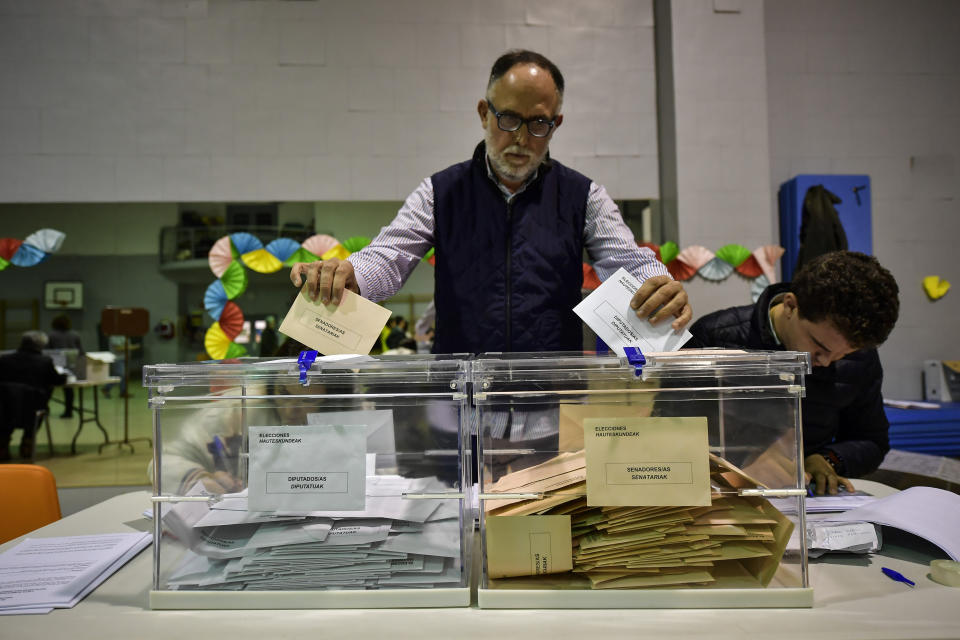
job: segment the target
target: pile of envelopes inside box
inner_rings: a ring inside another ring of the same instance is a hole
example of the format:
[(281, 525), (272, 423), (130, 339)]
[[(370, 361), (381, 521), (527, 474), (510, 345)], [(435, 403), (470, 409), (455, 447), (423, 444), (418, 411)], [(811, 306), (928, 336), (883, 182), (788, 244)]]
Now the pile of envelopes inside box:
[[(739, 488), (757, 488), (760, 484), (719, 456), (710, 455), (710, 478), (711, 496), (709, 506), (588, 506), (586, 494), (586, 463), (583, 451), (561, 454), (545, 463), (505, 475), (490, 487), (488, 493), (538, 493), (543, 498), (490, 500), (485, 502), (486, 552), (488, 572), (492, 588), (536, 588), (538, 582), (544, 588), (592, 588), (597, 589), (679, 587), (747, 588), (768, 586), (778, 568), (794, 525), (764, 498), (738, 496)], [(543, 548), (541, 566), (533, 566), (517, 549), (517, 535), (555, 548)]]
[[(249, 511), (245, 493), (228, 496), (217, 502), (181, 502), (168, 509), (163, 518), (164, 528), (188, 548), (167, 578), (167, 588), (174, 590), (264, 590), (422, 588), (455, 585), (461, 581), (459, 503), (455, 500), (404, 500), (400, 493), (439, 490), (444, 486), (434, 478), (408, 478), (380, 475), (367, 477), (368, 494), (364, 511), (295, 513)], [(200, 483), (187, 492), (188, 496), (206, 495)]]

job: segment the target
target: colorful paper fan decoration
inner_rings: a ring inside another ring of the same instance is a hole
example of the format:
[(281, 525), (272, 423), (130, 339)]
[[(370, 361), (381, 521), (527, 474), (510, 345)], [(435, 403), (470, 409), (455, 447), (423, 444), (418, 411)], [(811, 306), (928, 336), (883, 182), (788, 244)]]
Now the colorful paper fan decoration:
[(263, 248), (262, 242), (257, 238), (251, 234), (246, 232), (237, 232), (230, 235), (230, 239), (233, 246), (239, 255), (242, 255)]
[(705, 247), (698, 245), (693, 245), (682, 250), (678, 253), (677, 258), (693, 268), (697, 271), (714, 258), (714, 253)]
[(698, 272), (702, 277), (708, 280), (717, 281), (724, 280), (733, 272), (734, 268), (730, 263), (718, 257), (714, 257), (711, 261), (701, 267)]
[(234, 260), (233, 250), (229, 236), (223, 236), (215, 242), (208, 254), (208, 262), (211, 270), (217, 278), (220, 278)]
[(671, 241), (667, 241), (659, 247), (660, 259), (666, 265), (675, 259), (679, 253), (679, 249), (676, 243)]
[(746, 259), (740, 265), (736, 267), (736, 271), (747, 278), (755, 278), (763, 274), (761, 266), (754, 256), (752, 254)]
[(727, 244), (716, 251), (716, 256), (736, 268), (751, 256), (751, 252), (744, 246), (737, 244)]
[(680, 259), (677, 258), (665, 264), (673, 279), (679, 281), (686, 281), (693, 277), (698, 271)]
[(357, 236), (346, 239), (342, 244), (349, 253), (355, 253), (370, 244), (371, 240), (370, 238), (363, 236)]
[(0, 238), (0, 257), (1, 257), (9, 262), (22, 244), (21, 240), (13, 238)]
[(262, 248), (257, 250), (243, 254), (242, 259), (244, 264), (256, 272), (266, 274), (275, 272), (279, 270), (283, 267), (282, 261), (273, 256), (265, 249)]
[(8, 267), (10, 263), (6, 260), (4, 258), (0, 257), (0, 271), (2, 271)]
[(301, 247), (297, 242), (289, 238), (277, 238), (266, 245), (265, 250), (282, 263), (292, 256)]
[(308, 263), (320, 260), (320, 257), (301, 247), (283, 262), (285, 266), (291, 267), (296, 263)]
[(751, 298), (753, 302), (757, 301), (763, 292), (770, 284), (765, 275), (761, 274), (753, 279), (751, 283)]
[(330, 249), (321, 256), (321, 260), (328, 260), (335, 258), (342, 260), (346, 259), (351, 254), (343, 245), (339, 244)]
[(244, 318), (243, 312), (237, 304), (232, 301), (228, 301), (224, 306), (217, 322), (224, 333), (232, 342), (243, 330)]
[(233, 299), (242, 294), (246, 290), (248, 283), (247, 273), (239, 261), (234, 261), (227, 269), (220, 278), (223, 288), (228, 299)]
[(32, 246), (48, 254), (57, 252), (61, 247), (66, 235), (62, 232), (48, 228), (43, 228), (29, 235), (24, 241), (24, 243)]
[(234, 343), (225, 333), (217, 321), (208, 328), (204, 338), (204, 346), (207, 353), (211, 358), (218, 360), (227, 357), (229, 346)]
[(322, 256), (328, 251), (340, 244), (339, 240), (327, 234), (316, 234), (306, 239), (302, 244), (302, 248), (317, 256)]
[(940, 278), (939, 276), (925, 276), (922, 282), (924, 290), (930, 300), (935, 301), (941, 298), (947, 293), (951, 286), (949, 282)]
[(247, 355), (247, 349), (241, 345), (234, 342), (231, 342), (227, 349), (224, 359), (229, 359), (238, 358)]
[(48, 256), (48, 254), (35, 247), (23, 242), (10, 260), (11, 263), (20, 267), (27, 267), (34, 266), (45, 260)]
[(594, 290), (600, 286), (601, 282), (594, 268), (586, 263), (583, 263), (582, 267), (583, 271), (583, 278), (582, 289), (590, 291)]
[(756, 259), (768, 281), (772, 283), (777, 281), (776, 274), (775, 265), (785, 252), (784, 248), (777, 245), (765, 245), (754, 250), (753, 255)]
[(435, 247), (431, 247), (426, 253), (422, 259), (422, 261), (427, 262), (433, 266), (435, 266)]
[(661, 254), (660, 247), (653, 243), (645, 242), (643, 243), (638, 243), (639, 247), (647, 248), (653, 251), (658, 261), (664, 262), (662, 259)]
[(227, 294), (221, 281), (217, 280), (210, 284), (206, 290), (204, 297), (204, 306), (209, 315), (215, 320), (218, 320), (228, 300)]

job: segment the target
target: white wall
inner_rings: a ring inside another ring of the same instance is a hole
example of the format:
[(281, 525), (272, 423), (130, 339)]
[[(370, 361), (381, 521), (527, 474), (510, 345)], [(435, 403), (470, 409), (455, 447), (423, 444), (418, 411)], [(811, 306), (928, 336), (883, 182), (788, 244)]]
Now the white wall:
[(250, 1), (240, 0), (38, 0), (0, 3), (0, 202), (55, 202), (269, 200), (402, 200), (425, 175), (467, 157), (482, 134), (475, 111), (492, 60), (507, 47), (529, 47), (553, 57), (568, 78), (566, 119), (555, 139), (555, 155), (607, 185), (616, 197), (657, 197), (652, 11), (650, 0), (493, 0), (482, 3), (459, 0)]
[[(779, 243), (770, 196), (764, 29), (762, 0), (745, 0), (729, 3), (706, 0), (677, 0), (671, 3), (677, 151), (677, 181), (680, 248), (700, 244), (713, 251), (729, 243), (741, 244), (752, 250), (761, 245)], [(719, 284), (695, 276), (686, 283), (696, 318), (717, 309), (750, 303), (750, 281), (735, 273)], [(718, 12), (714, 6), (729, 5), (738, 7), (737, 12)]]
[(778, 0), (765, 3), (772, 189), (798, 173), (853, 173), (870, 175), (873, 193), (873, 253), (897, 278), (900, 288), (901, 317), (889, 341), (880, 350), (886, 374), (884, 392), (892, 397), (921, 398), (920, 362), (924, 359), (955, 359), (960, 357), (960, 336), (957, 332), (960, 299), (954, 290), (938, 302), (929, 302), (921, 288), (922, 277), (937, 274), (960, 286), (960, 263), (955, 245), (960, 237), (960, 190), (958, 186), (960, 154), (960, 3), (922, 0), (907, 3), (893, 0), (846, 0), (839, 2), (796, 0)]

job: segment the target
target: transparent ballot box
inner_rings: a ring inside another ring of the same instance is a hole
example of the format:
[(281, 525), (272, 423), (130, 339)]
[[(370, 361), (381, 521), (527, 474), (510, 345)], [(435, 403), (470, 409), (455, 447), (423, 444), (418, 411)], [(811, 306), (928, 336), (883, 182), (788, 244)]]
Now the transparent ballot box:
[(473, 361), (474, 403), (478, 433), (479, 493), (483, 571), (478, 593), (481, 608), (812, 607), (805, 546), (797, 532), (805, 531), (800, 404), (809, 363), (807, 354), (791, 352), (740, 352), (713, 350), (648, 355), (642, 365), (618, 357), (583, 354), (491, 354)]
[(147, 366), (143, 375), (153, 413), (156, 448), (153, 462), (155, 543), (153, 587), (149, 599), (153, 608), (305, 608), (463, 606), (470, 604), (470, 572), (474, 518), (470, 492), (470, 447), (464, 447), (468, 418), (468, 361), (448, 356), (358, 357), (333, 361), (321, 358), (302, 372), (296, 360), (214, 362)]

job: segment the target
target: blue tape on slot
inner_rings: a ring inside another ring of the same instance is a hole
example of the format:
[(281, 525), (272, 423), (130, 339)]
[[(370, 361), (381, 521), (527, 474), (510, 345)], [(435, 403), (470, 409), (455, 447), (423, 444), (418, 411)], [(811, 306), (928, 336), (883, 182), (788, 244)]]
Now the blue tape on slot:
[(305, 386), (307, 385), (307, 373), (312, 366), (318, 354), (318, 351), (302, 351), (299, 355), (298, 359), (299, 373), (299, 383)]
[(642, 368), (646, 363), (645, 357), (639, 347), (625, 347), (624, 350), (628, 363), (635, 367), (635, 375), (639, 377), (642, 373)]

